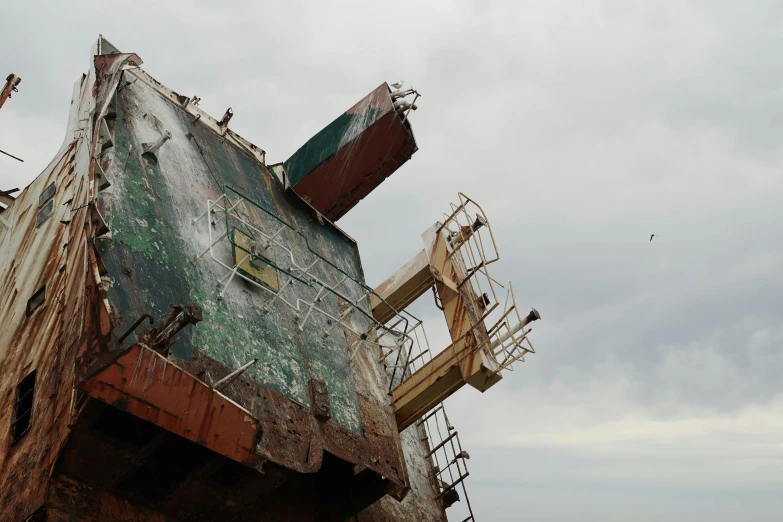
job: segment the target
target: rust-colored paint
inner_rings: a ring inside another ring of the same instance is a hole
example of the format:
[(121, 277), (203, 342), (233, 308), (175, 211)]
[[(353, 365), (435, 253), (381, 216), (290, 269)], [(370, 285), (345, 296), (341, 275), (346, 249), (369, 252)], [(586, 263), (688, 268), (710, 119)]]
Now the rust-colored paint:
[[(0, 226), (0, 346), (0, 520), (25, 520), (45, 506), (51, 520), (105, 520), (169, 522), (168, 518), (111, 493), (116, 482), (86, 485), (64, 475), (84, 464), (85, 451), (92, 465), (102, 464), (102, 446), (83, 443), (92, 440), (82, 433), (85, 411), (100, 400), (165, 429), (165, 437), (180, 436), (214, 453), (271, 476), (277, 469), (270, 491), (281, 483), (280, 492), (242, 501), (255, 503), (240, 520), (289, 520), (296, 511), (318, 517), (316, 501), (324, 502), (322, 493), (301, 496), (301, 491), (334, 474), (344, 480), (330, 485), (329, 494), (359, 511), (387, 493), (402, 500), (409, 486), (403, 449), (389, 400), (364, 391), (357, 394), (362, 430), (358, 434), (329, 420), (317, 420), (307, 407), (242, 376), (217, 393), (199, 373), (209, 367), (212, 383), (231, 371), (198, 352), (188, 363), (174, 364), (165, 355), (139, 343), (124, 351), (117, 343), (116, 316), (106, 297), (106, 287), (120, 274), (107, 274), (94, 245), (106, 228), (95, 204), (99, 178), (95, 160), (100, 141), (100, 125), (125, 69), (136, 68), (141, 60), (134, 54), (96, 55), (90, 73), (78, 83), (67, 143), (49, 167), (3, 211), (3, 218), (13, 223), (11, 232)], [(32, 427), (13, 448), (8, 445), (14, 386), (32, 370), (38, 371)], [(36, 227), (37, 197), (52, 181), (56, 181), (54, 214)], [(381, 169), (353, 188), (354, 197), (361, 198), (388, 174)], [(27, 317), (24, 312), (28, 298), (45, 283), (47, 288), (45, 304)], [(395, 137), (403, 162), (416, 144), (408, 134)], [(263, 160), (263, 152), (227, 130), (226, 139), (237, 141)], [(372, 134), (368, 134), (356, 147), (375, 147)], [(173, 511), (178, 498), (188, 498), (181, 488), (168, 506)], [(204, 493), (203, 506), (212, 501)], [(199, 111), (189, 106), (182, 110)]]
[(2, 108), (7, 99), (11, 97), (12, 92), (15, 90), (17, 85), (21, 82), (21, 78), (12, 73), (6, 78), (6, 82), (4, 86), (0, 92), (0, 108)]
[[(54, 180), (62, 187), (68, 178), (68, 165), (79, 152), (79, 146), (73, 144), (64, 150), (49, 172), (40, 177), (19, 195), (11, 211), (4, 214), (14, 228), (0, 239), (2, 276), (0, 286), (0, 366), (0, 480), (0, 520), (22, 520), (42, 504), (49, 472), (66, 437), (70, 399), (70, 385), (73, 381), (73, 359), (75, 348), (82, 337), (82, 329), (74, 330), (71, 326), (84, 320), (84, 301), (75, 299), (62, 302), (62, 296), (83, 294), (87, 283), (84, 272), (86, 240), (83, 227), (65, 227), (52, 217), (36, 229), (35, 218), (39, 192)], [(11, 392), (18, 381), (33, 370), (38, 370), (32, 424), (28, 433), (13, 447), (9, 447), (9, 426), (11, 421), (13, 396)], [(28, 317), (24, 312), (27, 300), (45, 283), (47, 290), (46, 302)], [(74, 183), (74, 202), (86, 201), (86, 187), (78, 178)], [(61, 209), (66, 199), (65, 192), (59, 190), (54, 199)], [(75, 222), (84, 222), (86, 210), (72, 212)]]
[(482, 392), (500, 380), (500, 375), (486, 366), (491, 364), (487, 355), (479, 347), (488, 345), (488, 336), (481, 312), (477, 305), (478, 297), (470, 284), (459, 285), (468, 275), (459, 251), (451, 255), (444, 236), (440, 230), (440, 225), (436, 224), (423, 234), (430, 267), (453, 343), (392, 390), (392, 400), (399, 429), (403, 430), (434, 406), (468, 383)]
[(47, 522), (108, 522), (177, 522), (176, 520), (160, 514), (122, 499), (104, 490), (94, 488), (62, 476), (57, 476), (52, 482), (47, 496), (45, 512)]
[(218, 392), (211, 390), (207, 385), (169, 361), (166, 357), (138, 343), (107, 367), (86, 381), (82, 387), (89, 395), (155, 424), (165, 429), (237, 461), (250, 464), (256, 463), (260, 460), (253, 451), (258, 425), (249, 413)]
[[(98, 339), (107, 335), (109, 311), (99, 295), (102, 289), (100, 278), (94, 278), (96, 259), (89, 254), (93, 230), (90, 208), (92, 189), (91, 173), (95, 143), (74, 133), (73, 140), (66, 144), (49, 167), (18, 196), (3, 214), (4, 219), (12, 224), (11, 230), (0, 227), (0, 328), (0, 486), (0, 520), (25, 520), (43, 504), (49, 478), (58, 455), (68, 436), (68, 425), (73, 413), (73, 385), (76, 379), (74, 362), (78, 354), (100, 349)], [(32, 370), (37, 370), (35, 399), (31, 429), (14, 447), (9, 447), (9, 427), (13, 410), (11, 392), (18, 381)], [(83, 81), (72, 106), (74, 111), (84, 110), (87, 105), (101, 106), (109, 102), (103, 98), (112, 94), (111, 87), (96, 93), (92, 88), (96, 73), (92, 71)], [(54, 214), (36, 227), (39, 194), (55, 180), (57, 188), (54, 197)], [(46, 302), (28, 317), (24, 312), (28, 300), (42, 285), (46, 285)], [(101, 81), (115, 86), (120, 72), (116, 70), (105, 72)]]
[(389, 479), (399, 488), (405, 489), (407, 482), (404, 460), (391, 413), (387, 407), (359, 394), (359, 405), (363, 420), (364, 437), (332, 422), (318, 422), (308, 409), (267, 388), (240, 378), (226, 389), (227, 395), (250, 384), (260, 396), (252, 413), (162, 355), (141, 344), (136, 344), (85, 381), (82, 387), (89, 395), (137, 416), (231, 459), (260, 470), (266, 459), (301, 473), (314, 473), (320, 469), (325, 451), (344, 460), (367, 468)]
[(409, 122), (404, 122), (393, 108), (388, 86), (384, 83), (372, 92), (362, 103), (380, 109), (382, 116), (357, 136), (337, 150), (333, 155), (293, 186), (293, 190), (329, 220), (336, 221), (357, 204), (409, 159), (418, 148)]

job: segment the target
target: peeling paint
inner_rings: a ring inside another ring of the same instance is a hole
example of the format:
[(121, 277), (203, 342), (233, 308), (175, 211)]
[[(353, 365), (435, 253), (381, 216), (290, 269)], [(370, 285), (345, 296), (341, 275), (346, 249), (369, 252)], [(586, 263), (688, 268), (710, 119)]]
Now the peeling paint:
[[(208, 255), (211, 227), (218, 229), (222, 215), (195, 221), (231, 185), (258, 203), (238, 209), (244, 217), (270, 233), (278, 225), (258, 209), (267, 208), (302, 234), (287, 229), (279, 235), (295, 256), (326, 259), (330, 265), (318, 266), (311, 275), (336, 286), (335, 265), (355, 283), (341, 285), (340, 292), (353, 301), (364, 297), (362, 265), (355, 242), (279, 182), (264, 163), (263, 152), (139, 69), (139, 56), (119, 53), (100, 37), (89, 74), (76, 83), (65, 144), (52, 163), (3, 214), (15, 227), (0, 233), (0, 423), (0, 520), (25, 520), (43, 506), (52, 520), (210, 520), (210, 508), (232, 515), (232, 520), (343, 519), (367, 507), (378, 520), (443, 520), (426, 473), (427, 442), (414, 435), (399, 434), (386, 391), (390, 385), (375, 352), (363, 351), (353, 361), (349, 352), (357, 337), (325, 315), (271, 305), (274, 297), (236, 277), (223, 289), (228, 271)], [(150, 342), (138, 318), (169, 316), (171, 305), (191, 302), (203, 308), (203, 320), (178, 332), (171, 354)], [(23, 439), (7, 451), (13, 387), (33, 369), (38, 372), (33, 426)], [(341, 150), (359, 153), (362, 131), (382, 118), (365, 99), (337, 143)], [(305, 281), (284, 291), (337, 317), (345, 310), (336, 294), (323, 295)], [(143, 499), (133, 487), (134, 477), (142, 472), (141, 484), (170, 472), (186, 474), (166, 485), (171, 490)], [(193, 467), (142, 474), (168, 456), (165, 449), (204, 459)], [(235, 490), (208, 478), (227, 464), (237, 464), (248, 479)], [(55, 180), (53, 215), (34, 228), (38, 195)], [(117, 415), (138, 429), (140, 422), (151, 435), (136, 446), (126, 440), (140, 434), (117, 423), (98, 429), (103, 415)], [(359, 331), (369, 331), (367, 299), (345, 319)], [(26, 302), (45, 283), (46, 302), (27, 317)], [(233, 256), (228, 242), (215, 246), (215, 256), (230, 263)], [(294, 265), (278, 252), (270, 260), (288, 274)], [(318, 383), (317, 416), (311, 407), (308, 383)], [(145, 146), (170, 133), (171, 138), (150, 156)], [(213, 385), (228, 375), (233, 380), (222, 388)]]

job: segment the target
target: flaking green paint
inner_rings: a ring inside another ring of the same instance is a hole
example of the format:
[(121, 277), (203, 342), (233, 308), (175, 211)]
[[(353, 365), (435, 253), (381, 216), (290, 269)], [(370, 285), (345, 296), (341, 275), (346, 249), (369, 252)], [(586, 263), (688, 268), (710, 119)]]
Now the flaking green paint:
[[(250, 305), (258, 301), (260, 290), (241, 280), (234, 280), (224, 299), (219, 299), (214, 263), (207, 254), (201, 261), (193, 261), (197, 253), (192, 239), (204, 231), (205, 221), (193, 226), (192, 219), (205, 210), (206, 198), (217, 199), (226, 183), (235, 187), (303, 232), (312, 248), (357, 279), (363, 279), (356, 245), (330, 226), (319, 224), (307, 207), (285, 193), (263, 168), (200, 124), (194, 122), (140, 81), (120, 92), (115, 130), (114, 158), (108, 170), (113, 187), (101, 195), (105, 216), (112, 231), (112, 240), (100, 242), (99, 251), (113, 281), (108, 297), (119, 318), (119, 329), (124, 332), (142, 313), (152, 313), (157, 321), (169, 314), (171, 304), (191, 301), (203, 307), (204, 321), (179, 333), (180, 341), (172, 348), (173, 359), (190, 359), (197, 348), (232, 369), (258, 358), (257, 370), (249, 370), (246, 375), (298, 402), (308, 405), (307, 383), (312, 377), (327, 382), (334, 421), (359, 433), (361, 424), (344, 332), (337, 326), (326, 338), (327, 318), (313, 313), (301, 332), (293, 313), (283, 307), (274, 307), (265, 316)], [(141, 135), (148, 138), (151, 121), (161, 121), (176, 136), (165, 144), (157, 162), (144, 160)], [(283, 234), (298, 255), (310, 255), (293, 234)], [(321, 305), (338, 315), (337, 298), (329, 295)], [(122, 267), (131, 268), (131, 276), (124, 275)], [(333, 277), (322, 270), (318, 277)]]

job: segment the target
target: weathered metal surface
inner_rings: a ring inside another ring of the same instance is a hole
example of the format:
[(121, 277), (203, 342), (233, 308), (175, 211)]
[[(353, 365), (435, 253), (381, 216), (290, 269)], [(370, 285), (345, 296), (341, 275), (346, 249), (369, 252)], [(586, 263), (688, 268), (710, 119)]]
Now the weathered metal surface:
[[(136, 80), (119, 90), (114, 135), (114, 146), (104, 153), (103, 165), (113, 185), (99, 195), (100, 208), (112, 231), (112, 240), (99, 243), (99, 255), (107, 267), (110, 286), (107, 290), (118, 332), (125, 332), (142, 313), (165, 316), (170, 303), (191, 301), (202, 307), (205, 319), (195, 327), (184, 330), (172, 350), (173, 360), (186, 361), (199, 349), (233, 370), (257, 358), (259, 382), (303, 404), (309, 404), (307, 382), (313, 378), (327, 382), (332, 406), (332, 420), (358, 432), (360, 420), (345, 343), (337, 328), (329, 337), (321, 334), (329, 326), (325, 317), (311, 315), (306, 329), (299, 329), (299, 316), (283, 307), (272, 307), (267, 315), (259, 313), (270, 301), (270, 297), (236, 278), (221, 297), (216, 286), (228, 273), (205, 253), (209, 246), (208, 221), (193, 222), (206, 208), (207, 200), (217, 200), (229, 183), (298, 227), (308, 239), (310, 245), (356, 278), (362, 278), (356, 245), (327, 223), (322, 226), (294, 194), (285, 193), (259, 161), (208, 124), (205, 116), (195, 122), (180, 104), (165, 94), (166, 90), (141, 71), (126, 71), (124, 81)], [(156, 141), (163, 128), (173, 135), (158, 152), (155, 163), (142, 158), (142, 144)], [(322, 304), (336, 313), (336, 300), (327, 297)], [(262, 216), (249, 209), (248, 216), (264, 223)], [(228, 261), (234, 259), (230, 250), (218, 254)], [(285, 233), (282, 237), (294, 246), (292, 234)], [(122, 273), (123, 266), (133, 269), (130, 277)], [(324, 280), (334, 276), (326, 273), (316, 274)], [(312, 298), (307, 288), (300, 296)], [(223, 215), (215, 215), (212, 220), (224, 220)], [(311, 257), (310, 252), (302, 251), (298, 255)], [(272, 259), (279, 264), (285, 259)]]
[[(23, 191), (2, 215), (12, 228), (0, 227), (0, 331), (0, 460), (0, 520), (24, 520), (42, 505), (52, 467), (68, 434), (67, 425), (74, 406), (72, 388), (75, 378), (74, 357), (91, 349), (101, 329), (100, 317), (108, 312), (100, 298), (100, 278), (93, 277), (97, 269), (90, 254), (94, 227), (89, 206), (92, 192), (91, 166), (94, 147), (89, 137), (90, 117), (82, 121), (82, 132), (69, 138), (48, 168)], [(7, 446), (14, 385), (33, 370), (37, 372), (32, 424), (28, 432), (11, 449)], [(79, 120), (78, 114), (91, 114), (95, 107), (103, 103), (104, 91), (94, 90), (96, 79), (95, 67), (91, 67), (89, 75), (78, 82), (72, 105), (72, 119)], [(52, 217), (35, 226), (39, 196), (52, 182), (56, 182)], [(29, 298), (45, 284), (46, 301), (28, 316), (25, 311)], [(100, 82), (112, 83), (111, 73)]]
[[(439, 504), (434, 500), (437, 493), (433, 481), (432, 469), (428, 458), (429, 448), (426, 434), (420, 426), (414, 425), (399, 433), (399, 446), (404, 456), (405, 471), (408, 479), (404, 498), (400, 502), (390, 494), (357, 515), (358, 520), (389, 521), (432, 521), (445, 520), (445, 514)], [(367, 349), (358, 350), (352, 361), (356, 382), (357, 391), (364, 396), (379, 401), (388, 401), (389, 377), (378, 365), (382, 350), (373, 345), (368, 345)], [(388, 417), (393, 417), (393, 412), (390, 407), (386, 409)], [(398, 431), (394, 421), (392, 421), (392, 431)], [(356, 340), (347, 334), (349, 342)], [(362, 318), (356, 318), (357, 323)]]
[(82, 387), (89, 395), (155, 424), (167, 430), (240, 462), (255, 463), (262, 461), (254, 452), (255, 440), (259, 425), (247, 412), (221, 394), (212, 390), (208, 386), (170, 362), (167, 358), (139, 343), (126, 352), (109, 366), (87, 380)]
[(432, 358), (432, 360), (414, 373), (392, 390), (392, 400), (398, 425), (401, 430), (409, 426), (418, 418), (467, 383), (483, 392), (502, 378), (493, 368), (496, 364), (479, 348), (488, 344), (488, 338), (477, 296), (471, 285), (459, 285), (467, 276), (460, 254), (452, 255), (446, 241), (445, 234), (440, 231), (440, 224), (436, 224), (423, 234), (427, 254), (438, 294), (452, 339), (452, 344)]
[(327, 386), (325, 382), (313, 379), (308, 383), (311, 406), (314, 417), (321, 421), (325, 422), (331, 418), (331, 409), (329, 401)]
[[(392, 417), (388, 408), (372, 399), (359, 395), (363, 421), (363, 437), (331, 422), (319, 426), (308, 409), (243, 376), (226, 388), (225, 395), (215, 390), (165, 357), (141, 345), (136, 345), (124, 353), (107, 367), (86, 381), (82, 387), (89, 395), (137, 416), (232, 459), (260, 469), (263, 460), (270, 460), (293, 470), (309, 473), (318, 471), (324, 451), (374, 470), (403, 486), (406, 482)], [(209, 360), (201, 355), (200, 372), (206, 377)], [(217, 379), (220, 366), (213, 361), (209, 367), (212, 377)], [(240, 401), (249, 403), (248, 410), (226, 397), (233, 395)]]
[(371, 296), (371, 306), (373, 315), (379, 322), (384, 323), (388, 321), (395, 315), (396, 311), (403, 310), (434, 285), (435, 281), (432, 274), (428, 257), (423, 249), (394, 274), (375, 289), (376, 295)]
[(16, 91), (17, 85), (21, 82), (21, 78), (12, 73), (6, 79), (6, 81), (3, 87), (0, 91), (0, 108), (2, 108), (5, 103), (7, 99), (11, 97), (12, 92)]
[(213, 522), (233, 520), (262, 497), (273, 495), (278, 487), (296, 474), (268, 462), (261, 473), (229, 459), (132, 415), (88, 397), (71, 427), (72, 432), (55, 468), (55, 479), (65, 476), (81, 485), (99, 489), (178, 520)]
[(409, 122), (403, 122), (402, 117), (394, 110), (388, 85), (384, 83), (314, 136), (285, 162), (285, 170), (293, 190), (327, 218), (335, 222), (352, 208), (409, 159), (418, 148)]
[[(379, 489), (365, 491), (367, 495), (379, 497), (386, 491), (398, 492), (401, 500), (408, 486), (403, 453), (390, 409), (371, 398), (358, 395), (363, 422), (363, 435), (358, 435), (326, 419), (317, 422), (307, 409), (243, 376), (230, 384), (225, 393), (245, 402), (249, 394), (252, 398), (249, 412), (161, 355), (141, 345), (136, 345), (125, 352), (110, 365), (86, 381), (81, 387), (90, 395), (201, 446), (261, 472), (271, 463), (305, 474), (324, 474), (324, 460), (329, 454), (376, 477)], [(210, 368), (213, 374), (220, 370), (219, 363), (209, 363), (202, 354), (199, 373), (205, 376)], [(346, 484), (344, 494), (354, 494)]]
[[(232, 285), (221, 300), (214, 285), (224, 274), (200, 255), (208, 245), (205, 231), (194, 226), (193, 219), (231, 183), (296, 225), (314, 250), (355, 279), (364, 280), (355, 243), (294, 194), (285, 192), (263, 164), (263, 152), (214, 119), (140, 70), (138, 55), (120, 53), (101, 37), (90, 72), (77, 83), (64, 147), (53, 164), (2, 213), (11, 228), (0, 227), (0, 394), (0, 520), (23, 520), (48, 502), (53, 518), (89, 520), (168, 520), (123, 502), (150, 504), (135, 481), (156, 477), (154, 463), (180, 451), (203, 451), (204, 465), (183, 474), (183, 482), (155, 502), (156, 511), (181, 520), (213, 520), (211, 508), (234, 520), (344, 520), (388, 494), (400, 501), (400, 519), (440, 520), (437, 504), (426, 489), (426, 475), (418, 472), (427, 442), (400, 437), (386, 393), (388, 382), (376, 358), (360, 354), (362, 376), (347, 350), (355, 339), (329, 323), (325, 317), (309, 317), (313, 329), (299, 328), (298, 315), (273, 308), (267, 316), (257, 312), (265, 302), (242, 283)], [(98, 399), (160, 430), (143, 449), (131, 451), (84, 425)], [(10, 451), (6, 451), (13, 387), (33, 369), (38, 373), (32, 428)], [(209, 484), (207, 475), (226, 460), (254, 473), (245, 492), (228, 495)], [(174, 303), (192, 302), (204, 309), (200, 324), (195, 307), (177, 310), (149, 333), (135, 322), (146, 313), (160, 319)], [(52, 215), (35, 228), (39, 197), (55, 181)], [(143, 144), (156, 141), (164, 128), (173, 136), (156, 153), (155, 162), (143, 157)], [(26, 317), (27, 300), (45, 283), (46, 302)], [(216, 391), (210, 385), (256, 359), (258, 363)], [(332, 296), (318, 303), (336, 316), (344, 311)], [(367, 331), (371, 327), (365, 315), (353, 313), (344, 317)], [(412, 457), (415, 484), (409, 483), (406, 462)], [(324, 389), (306, 384), (321, 380), (328, 392), (328, 417)], [(126, 350), (117, 339), (135, 326), (140, 328), (123, 339)], [(361, 312), (371, 315), (368, 299)]]
[(46, 501), (45, 516), (46, 522), (143, 522), (178, 522), (174, 519), (160, 514), (154, 511), (122, 499), (99, 488), (95, 488), (59, 475), (50, 485)]

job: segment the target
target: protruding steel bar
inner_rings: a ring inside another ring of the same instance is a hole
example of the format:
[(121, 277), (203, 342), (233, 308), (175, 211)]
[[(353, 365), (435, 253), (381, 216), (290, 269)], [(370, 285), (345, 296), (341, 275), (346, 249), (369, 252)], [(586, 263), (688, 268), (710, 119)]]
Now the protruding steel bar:
[(238, 369), (230, 373), (230, 374), (216, 382), (213, 386), (213, 389), (218, 390), (218, 391), (223, 388), (229, 384), (251, 366), (257, 363), (258, 359), (253, 359)]
[(146, 314), (141, 315), (137, 321), (132, 325), (124, 335), (119, 338), (119, 343), (121, 343), (146, 319), (148, 319), (150, 324), (154, 324), (154, 319), (152, 315), (148, 313), (144, 313)]

